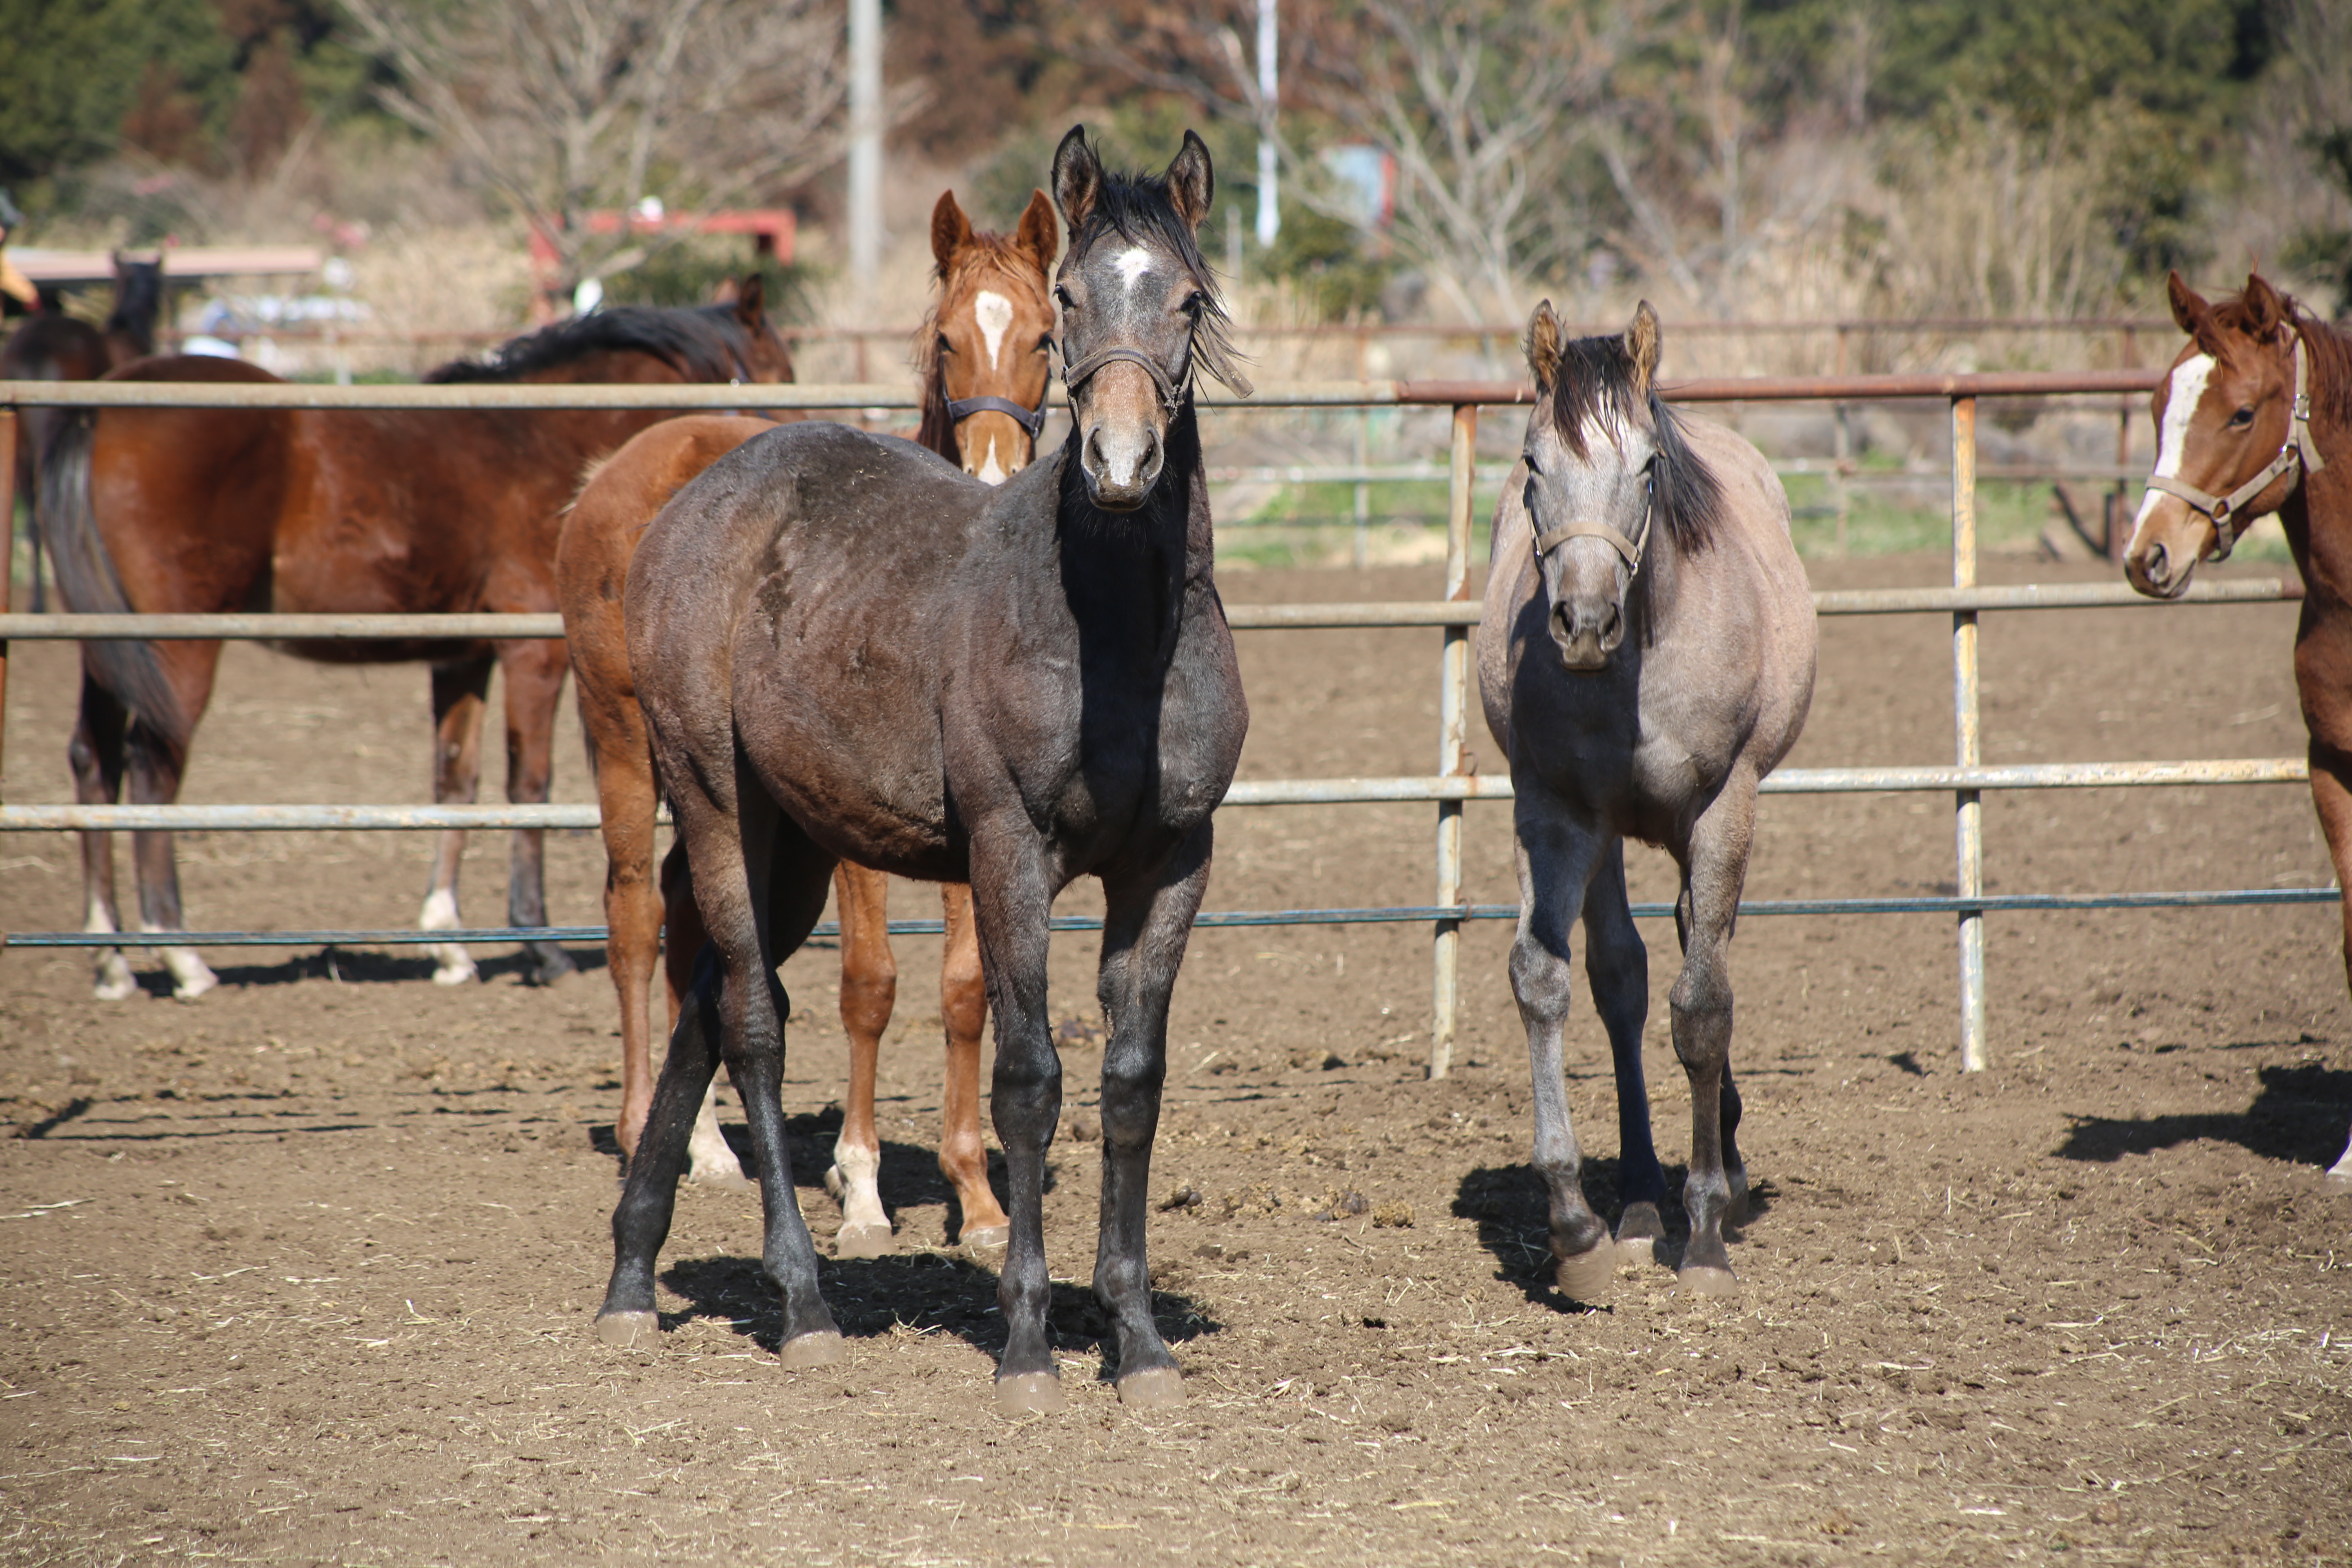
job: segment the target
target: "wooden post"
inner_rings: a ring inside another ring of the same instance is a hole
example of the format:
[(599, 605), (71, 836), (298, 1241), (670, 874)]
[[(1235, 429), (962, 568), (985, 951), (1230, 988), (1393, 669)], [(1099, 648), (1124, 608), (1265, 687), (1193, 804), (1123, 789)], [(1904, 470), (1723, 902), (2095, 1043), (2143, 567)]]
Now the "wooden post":
[[(1454, 409), (1444, 593), (1447, 601), (1467, 600), (1477, 414), (1475, 405), (1461, 405)], [(1470, 627), (1444, 627), (1441, 675), (1439, 773), (1447, 777), (1465, 773), (1465, 723), (1469, 704)], [(1433, 960), (1433, 1023), (1429, 1072), (1433, 1079), (1448, 1076), (1457, 1027), (1460, 920), (1441, 918), (1435, 924)], [(1462, 801), (1443, 801), (1438, 805), (1436, 904), (1443, 908), (1458, 907), (1462, 901)]]
[[(0, 614), (12, 610), (16, 541), (15, 523), (16, 503), (15, 471), (18, 412), (13, 408), (0, 407)], [(5, 751), (8, 643), (0, 638), (0, 801), (5, 798)]]
[[(1951, 403), (1953, 585), (1968, 589), (1977, 584), (1976, 447), (1976, 399), (1961, 395)], [(1959, 914), (1960, 1020), (1962, 1070), (1978, 1071), (1988, 1066), (1985, 949), (1982, 910), (1969, 910)], [(1952, 616), (1957, 765), (1972, 768), (1981, 762), (1978, 630), (1978, 613), (1965, 610)], [(1983, 890), (1983, 848), (1980, 794), (1974, 789), (1956, 791), (1956, 892), (1962, 898), (1981, 897)]]

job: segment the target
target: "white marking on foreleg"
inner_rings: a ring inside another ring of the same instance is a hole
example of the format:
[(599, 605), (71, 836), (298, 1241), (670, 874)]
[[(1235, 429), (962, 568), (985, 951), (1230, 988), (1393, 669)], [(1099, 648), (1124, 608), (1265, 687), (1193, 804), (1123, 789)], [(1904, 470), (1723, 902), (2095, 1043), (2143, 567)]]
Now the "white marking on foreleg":
[[(454, 944), (437, 944), (428, 950), (438, 964), (433, 979), (436, 984), (454, 986), (467, 984), (478, 978), (478, 967), (465, 946)], [(428, 894), (420, 917), (419, 929), (425, 931), (462, 929), (457, 896), (452, 889), (436, 888)]]
[[(98, 950), (96, 956), (94, 994), (97, 999), (110, 1001), (125, 1000), (138, 991), (137, 984), (121, 950), (113, 947)], [(94, 933), (113, 933), (117, 928), (103, 903), (92, 898), (87, 910), (84, 931)]]
[(980, 290), (974, 297), (973, 310), (976, 321), (982, 333), (991, 369), (999, 368), (1001, 349), (1013, 317), (1013, 306), (1004, 296), (990, 290)]
[(716, 1110), (717, 1079), (708, 1087), (689, 1138), (689, 1181), (697, 1184), (740, 1187), (750, 1184), (738, 1159), (719, 1127)]
[[(177, 1000), (192, 1001), (218, 985), (217, 976), (194, 950), (173, 947), (161, 950), (161, 956), (174, 980), (174, 995)], [(142, 930), (151, 931), (162, 930), (142, 921)]]
[[(2165, 412), (2158, 434), (2158, 450), (2151, 477), (2178, 479), (2184, 460), (2187, 437), (2216, 363), (2211, 356), (2199, 354), (2179, 363), (2171, 374)], [(2141, 541), (2141, 534), (2158, 503), (2168, 493), (2152, 487), (2146, 490), (2136, 518), (2126, 554), (2137, 552)]]

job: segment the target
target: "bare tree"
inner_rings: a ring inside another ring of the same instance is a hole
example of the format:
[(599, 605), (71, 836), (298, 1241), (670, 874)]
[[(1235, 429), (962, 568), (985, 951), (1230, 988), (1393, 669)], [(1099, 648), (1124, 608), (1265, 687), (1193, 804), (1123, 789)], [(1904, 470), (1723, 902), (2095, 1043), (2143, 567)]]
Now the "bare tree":
[(453, 6), (426, 0), (341, 0), (362, 34), (395, 68), (401, 81), (381, 94), (389, 110), (458, 152), (557, 251), (562, 300), (582, 281), (628, 271), (669, 240), (628, 229), (595, 232), (587, 215), (600, 207), (634, 211), (651, 195), (678, 210), (703, 210), (759, 197), (805, 178), (839, 157), (845, 81), (839, 11), (822, 0), (478, 0)]

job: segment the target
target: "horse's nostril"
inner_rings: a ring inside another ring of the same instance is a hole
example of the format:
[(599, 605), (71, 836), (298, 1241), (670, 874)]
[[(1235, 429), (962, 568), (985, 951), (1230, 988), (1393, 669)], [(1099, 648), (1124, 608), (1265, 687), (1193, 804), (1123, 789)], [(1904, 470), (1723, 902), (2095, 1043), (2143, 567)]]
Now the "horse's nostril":
[(2145, 573), (2151, 582), (2162, 584), (2168, 577), (2168, 552), (2162, 544), (2156, 544), (2151, 546), (2146, 557)]

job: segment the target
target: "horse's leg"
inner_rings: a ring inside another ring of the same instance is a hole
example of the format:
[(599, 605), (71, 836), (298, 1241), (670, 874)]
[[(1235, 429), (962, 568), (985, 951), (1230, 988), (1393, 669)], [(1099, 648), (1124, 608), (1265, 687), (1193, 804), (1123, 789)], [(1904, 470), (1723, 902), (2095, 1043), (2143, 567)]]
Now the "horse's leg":
[(1617, 1093), (1620, 1131), (1619, 1190), (1622, 1210), (1616, 1238), (1621, 1263), (1648, 1264), (1664, 1233), (1660, 1207), (1666, 1192), (1664, 1174), (1655, 1153), (1642, 1054), (1648, 995), (1646, 948), (1631, 914), (1624, 871), (1622, 839), (1617, 838), (1603, 851), (1583, 903), (1587, 973), (1593, 998), (1610, 1039)]
[(1047, 954), (1053, 891), (1034, 833), (1024, 818), (1003, 828), (976, 830), (971, 858), (972, 894), (989, 1002), (995, 1015), (996, 1050), (991, 1110), (1006, 1161), (1011, 1204), (1009, 1248), (1001, 1271), (998, 1296), (1008, 1338), (995, 1382), (999, 1408), (1009, 1415), (1064, 1409), (1046, 1321), (1051, 1283), (1043, 1245), (1042, 1198), (1045, 1162), (1061, 1110), (1061, 1068), (1047, 1021)]
[[(479, 765), (479, 740), (493, 659), (487, 656), (431, 667), (431, 688), (435, 726), (434, 784), (436, 804), (472, 804), (477, 797)], [(457, 886), (465, 839), (463, 830), (446, 830), (437, 837), (431, 882), (420, 919), (421, 931), (460, 929)], [(441, 944), (429, 949), (437, 963), (434, 982), (449, 985), (463, 984), (477, 977), (476, 961), (463, 945)]]
[[(135, 805), (168, 805), (175, 802), (186, 766), (186, 739), (168, 736), (135, 719), (128, 728), (125, 743), (129, 800)], [(132, 833), (133, 863), (139, 888), (142, 931), (184, 931), (173, 833), (150, 829)], [(158, 653), (191, 731), (207, 704), (220, 651), (218, 642), (183, 642), (163, 645)], [(184, 1001), (200, 996), (218, 984), (214, 972), (192, 948), (166, 947), (159, 952), (174, 981), (174, 995)]]
[[(119, 801), (122, 781), (127, 711), (112, 693), (83, 674), (78, 721), (69, 744), (69, 765), (75, 780), (77, 799), (82, 805), (113, 805)], [(117, 908), (114, 862), (110, 833), (87, 830), (80, 835), (85, 889), (85, 932), (113, 932), (121, 930)], [(136, 993), (137, 984), (120, 949), (105, 947), (97, 952), (95, 994), (101, 1000), (122, 1000)]]
[(1688, 912), (1684, 965), (1670, 995), (1675, 1048), (1685, 1069), (1693, 1101), (1693, 1147), (1684, 1195), (1691, 1231), (1679, 1272), (1681, 1288), (1705, 1294), (1729, 1294), (1737, 1285), (1722, 1234), (1726, 1223), (1737, 1226), (1746, 1186), (1744, 1169), (1734, 1183), (1727, 1122), (1737, 1119), (1737, 1099), (1728, 1089), (1728, 1063), (1734, 1009), (1727, 954), (1752, 842), (1756, 784), (1745, 774), (1735, 774), (1694, 826), (1680, 858)]
[(836, 1254), (843, 1258), (874, 1258), (891, 1251), (893, 1228), (878, 1196), (879, 1143), (873, 1115), (878, 1046), (894, 1009), (897, 972), (887, 936), (887, 878), (881, 873), (844, 861), (835, 868), (834, 879), (841, 931), (840, 1016), (849, 1041), (849, 1078), (843, 1123), (835, 1146), (835, 1164), (826, 1172), (825, 1185), (842, 1205), (843, 1217), (836, 1237)]
[(612, 708), (593, 708), (591, 700), (581, 703), (589, 731), (607, 867), (604, 902), (607, 924), (607, 961), (620, 1011), (623, 1095), (614, 1133), (625, 1158), (635, 1156), (652, 1104), (651, 1003), (653, 974), (659, 959), (663, 910), (654, 876), (656, 797), (641, 728), (616, 721)]
[(945, 933), (941, 976), (941, 1007), (946, 1041), (940, 1167), (954, 1189), (962, 1214), (959, 1239), (967, 1254), (986, 1264), (1001, 1261), (1009, 1236), (1009, 1222), (990, 1184), (979, 1116), (979, 1074), (982, 1033), (987, 1018), (987, 997), (969, 886), (943, 883), (941, 890)]
[(1103, 1063), (1100, 1226), (1094, 1283), (1098, 1300), (1112, 1319), (1119, 1350), (1118, 1392), (1122, 1404), (1161, 1406), (1181, 1399), (1181, 1372), (1154, 1323), (1146, 1243), (1150, 1165), (1161, 1102), (1170, 998), (1209, 875), (1213, 844), (1211, 823), (1204, 818), (1161, 865), (1139, 874), (1103, 879), (1107, 909), (1097, 993), (1111, 1031)]
[[(528, 640), (503, 644), (499, 658), (504, 679), (504, 703), (507, 725), (507, 796), (511, 804), (544, 804), (551, 795), (554, 718), (569, 664), (562, 640)], [(509, 925), (520, 928), (547, 926), (544, 884), (544, 829), (513, 829), (508, 910)], [(533, 963), (526, 975), (532, 984), (548, 984), (576, 973), (576, 963), (554, 942), (534, 942), (526, 948)]]
[(1607, 1226), (1591, 1209), (1581, 1187), (1581, 1155), (1566, 1098), (1562, 1033), (1572, 999), (1569, 932), (1582, 911), (1604, 854), (1602, 835), (1574, 821), (1537, 782), (1521, 779), (1515, 813), (1515, 857), (1520, 886), (1521, 917), (1508, 963), (1512, 987), (1528, 1037), (1533, 1117), (1533, 1163), (1549, 1191), (1549, 1230), (1559, 1289), (1572, 1299), (1589, 1302), (1602, 1300), (1613, 1283), (1616, 1256)]
[[(726, 1062), (745, 1105), (762, 1181), (766, 1270), (783, 1293), (785, 1326), (782, 1360), (790, 1368), (838, 1361), (842, 1341), (818, 1290), (816, 1257), (794, 1195), (781, 1105), (782, 1021), (789, 1008), (770, 961), (803, 939), (821, 910), (828, 866), (821, 853), (762, 796), (755, 794), (737, 811), (693, 788), (674, 797), (681, 837), (695, 846), (694, 900), (711, 938), (675, 1031), (638, 1158), (633, 1160), (614, 1219), (614, 1268), (598, 1319), (599, 1335), (614, 1344), (631, 1344), (656, 1327), (654, 1268), (669, 1224), (695, 1111), (720, 1059)], [(739, 797), (760, 787), (748, 775), (731, 781)]]
[[(662, 867), (662, 888), (667, 930), (665, 958), (669, 1004), (668, 1016), (674, 1029), (683, 1001), (692, 991), (698, 957), (709, 943), (695, 898), (683, 840), (674, 844)], [(714, 1076), (705, 1091), (688, 1139), (688, 1183), (734, 1191), (750, 1191), (751, 1185), (717, 1120), (717, 1082)]]
[[(2352, 757), (2314, 738), (2308, 750), (2310, 784), (2315, 805), (2340, 886), (2352, 887), (2345, 879), (2352, 876)], [(2352, 1188), (2352, 1142), (2348, 1142), (2344, 1154), (2326, 1173), (2328, 1183)], [(2347, 900), (2342, 910), (2344, 938), (2343, 952), (2347, 985), (2352, 985), (2352, 900)]]

